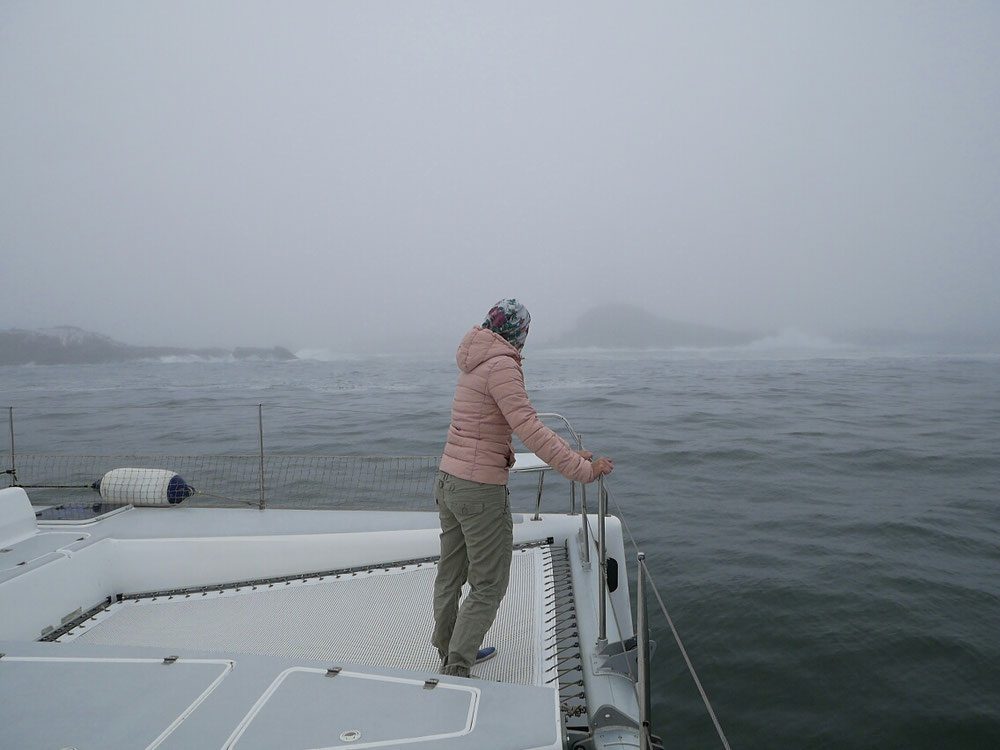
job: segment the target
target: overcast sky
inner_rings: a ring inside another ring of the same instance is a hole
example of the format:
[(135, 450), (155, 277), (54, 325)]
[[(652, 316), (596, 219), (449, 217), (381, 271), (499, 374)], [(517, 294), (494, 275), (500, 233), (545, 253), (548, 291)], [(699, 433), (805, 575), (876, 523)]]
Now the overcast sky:
[(335, 2), (61, 2), (0, 0), (0, 328), (73, 324), (132, 343), (187, 345), (274, 345), (336, 348), (395, 335), (457, 338), (500, 297), (517, 296), (530, 308), (536, 337), (556, 333), (598, 302), (635, 302), (667, 318), (733, 327), (825, 333), (860, 327), (937, 331), (1000, 328), (1000, 2), (858, 2)]

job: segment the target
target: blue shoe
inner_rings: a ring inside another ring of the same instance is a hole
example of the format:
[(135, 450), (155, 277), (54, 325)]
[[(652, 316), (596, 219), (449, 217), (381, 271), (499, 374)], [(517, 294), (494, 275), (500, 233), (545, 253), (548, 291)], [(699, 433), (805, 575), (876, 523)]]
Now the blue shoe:
[(486, 647), (478, 650), (475, 661), (478, 664), (486, 661), (494, 657), (497, 652), (495, 647)]

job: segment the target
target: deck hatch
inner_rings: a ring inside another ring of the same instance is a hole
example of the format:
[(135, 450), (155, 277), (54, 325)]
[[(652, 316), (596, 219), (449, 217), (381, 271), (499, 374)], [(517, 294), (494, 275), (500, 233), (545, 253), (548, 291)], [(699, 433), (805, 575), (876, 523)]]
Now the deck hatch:
[(425, 690), (423, 680), (384, 676), (343, 669), (336, 680), (327, 680), (323, 669), (296, 667), (283, 671), (243, 719), (225, 747), (235, 750), (263, 750), (280, 746), (289, 750), (336, 747), (343, 743), (355, 748), (417, 742), (436, 742), (473, 732), (480, 694), (477, 687), (442, 683), (433, 691)]
[[(13, 748), (120, 747), (155, 749), (198, 707), (232, 670), (233, 662), (222, 659), (180, 659), (168, 669), (163, 669), (163, 659), (146, 658), (52, 657), (7, 655), (0, 670), (0, 690), (4, 696), (44, 695), (44, 701), (0, 701), (0, 746)], [(142, 721), (133, 721), (130, 717), (142, 717)]]

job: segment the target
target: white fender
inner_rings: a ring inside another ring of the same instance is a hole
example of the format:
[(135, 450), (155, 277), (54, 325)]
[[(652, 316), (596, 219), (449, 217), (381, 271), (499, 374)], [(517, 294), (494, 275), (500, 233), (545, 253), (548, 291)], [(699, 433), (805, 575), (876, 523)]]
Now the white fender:
[(123, 503), (138, 506), (152, 506), (176, 504), (193, 494), (195, 490), (191, 487), (175, 472), (159, 469), (131, 468), (118, 468), (108, 472), (92, 487), (99, 492), (103, 500), (110, 503)]

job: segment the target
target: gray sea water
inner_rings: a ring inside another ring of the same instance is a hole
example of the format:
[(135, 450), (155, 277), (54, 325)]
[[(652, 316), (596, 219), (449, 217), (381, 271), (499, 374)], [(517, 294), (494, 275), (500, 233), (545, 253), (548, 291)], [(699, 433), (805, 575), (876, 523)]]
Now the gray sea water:
[[(610, 484), (733, 748), (1000, 748), (1000, 356), (882, 356), (868, 352), (742, 352), (528, 352), (524, 374), (536, 409), (564, 413), (583, 434), (586, 447), (616, 459)], [(109, 366), (0, 367), (0, 404), (14, 406), (18, 452), (179, 454), (257, 451), (257, 404), (263, 404), (266, 451), (291, 454), (434, 455), (442, 449), (456, 372), (450, 357), (422, 356), (286, 362), (147, 362)], [(650, 600), (654, 634), (660, 645), (653, 664), (654, 728), (672, 749), (721, 747), (664, 619)]]

